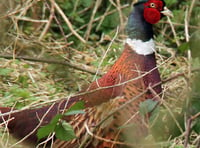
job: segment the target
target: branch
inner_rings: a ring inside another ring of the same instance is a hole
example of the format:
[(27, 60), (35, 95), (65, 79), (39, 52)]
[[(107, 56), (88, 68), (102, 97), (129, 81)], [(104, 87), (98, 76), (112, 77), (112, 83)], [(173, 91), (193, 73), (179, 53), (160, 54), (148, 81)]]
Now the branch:
[(200, 116), (200, 112), (198, 112), (198, 113), (192, 116), (187, 120), (187, 124), (185, 136), (184, 148), (187, 148), (188, 146), (189, 138), (191, 130), (192, 121), (194, 120)]
[[(56, 64), (67, 66), (74, 69), (85, 72), (89, 73), (93, 75), (97, 74), (96, 73), (96, 71), (95, 71), (81, 67), (75, 64), (65, 61), (59, 61), (46, 59), (40, 58), (27, 57), (19, 56), (15, 56), (15, 59), (20, 59), (21, 61), (21, 59), (29, 61), (39, 62), (43, 63)], [(0, 58), (13, 59), (13, 56), (11, 55), (6, 55), (0, 54)], [(103, 75), (102, 73), (98, 71), (97, 75), (101, 76)]]
[(177, 47), (181, 46), (180, 45), (179, 39), (178, 39), (176, 31), (174, 26), (170, 18), (169, 17), (168, 15), (167, 18), (167, 19), (169, 23), (172, 30), (172, 32), (174, 36), (175, 42), (176, 40)]
[[(185, 76), (185, 72), (183, 72), (178, 74), (177, 74), (171, 77), (161, 81), (163, 82), (161, 83), (166, 83), (179, 77), (184, 77)], [(190, 71), (193, 72), (200, 72), (200, 67), (198, 68), (194, 68)]]
[(42, 32), (39, 37), (39, 41), (41, 41), (41, 40), (47, 32), (50, 26), (54, 16), (54, 7), (51, 1), (50, 15), (48, 21), (45, 26), (43, 31)]
[[(180, 23), (172, 22), (172, 23), (175, 27), (177, 26), (180, 27), (178, 26), (184, 27), (185, 25)], [(192, 29), (200, 29), (200, 26), (189, 25), (188, 27)], [(160, 21), (159, 23), (167, 24), (171, 24), (167, 21)]]
[(94, 9), (93, 9), (91, 17), (89, 23), (87, 24), (88, 28), (87, 26), (87, 32), (86, 30), (85, 36), (86, 40), (88, 40), (92, 29), (92, 27), (94, 20), (95, 15), (98, 9), (101, 4), (102, 0), (97, 0), (95, 3)]
[(55, 8), (62, 17), (68, 26), (70, 30), (72, 33), (73, 34), (82, 42), (85, 43), (87, 42), (74, 30), (73, 26), (69, 20), (61, 9), (54, 0), (51, 1), (51, 2), (54, 6)]

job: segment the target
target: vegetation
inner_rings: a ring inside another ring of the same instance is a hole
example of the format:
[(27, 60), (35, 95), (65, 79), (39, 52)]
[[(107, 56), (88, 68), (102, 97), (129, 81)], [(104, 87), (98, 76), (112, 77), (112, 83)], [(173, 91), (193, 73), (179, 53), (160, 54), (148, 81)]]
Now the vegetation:
[[(131, 9), (132, 0), (109, 0), (105, 1), (101, 0), (96, 1), (92, 0), (48, 0), (44, 1), (20, 0), (2, 0), (0, 7), (0, 20), (1, 24), (0, 33), (1, 33), (0, 42), (0, 101), (1, 106), (8, 106), (20, 109), (42, 106), (58, 99), (62, 98), (66, 98), (70, 95), (80, 90), (83, 85), (87, 84), (101, 75), (114, 63), (123, 49), (123, 41), (126, 37), (125, 28), (127, 17)], [(157, 140), (162, 142), (161, 147), (181, 148), (184, 147), (200, 147), (200, 94), (199, 75), (200, 65), (199, 61), (200, 55), (198, 50), (200, 46), (200, 2), (196, 0), (165, 0), (168, 7), (173, 11), (174, 18), (164, 18), (154, 28), (156, 34), (155, 37), (157, 48), (157, 56), (159, 68), (163, 82), (163, 95), (161, 99), (161, 106), (155, 110), (150, 120), (152, 124), (152, 134)], [(57, 115), (48, 126), (41, 128), (38, 134), (39, 138), (46, 136), (57, 129), (57, 136), (62, 135), (61, 131), (68, 131), (72, 136), (62, 140), (68, 140), (75, 137), (73, 131), (68, 123), (64, 122), (59, 122), (60, 127), (55, 124), (63, 115)], [(149, 99), (141, 105), (141, 113), (151, 112), (155, 105)], [(10, 143), (8, 137), (2, 128), (0, 143), (2, 147), (10, 147)], [(83, 113), (81, 103), (70, 110), (68, 110), (65, 114)], [(144, 108), (148, 108), (147, 112)]]

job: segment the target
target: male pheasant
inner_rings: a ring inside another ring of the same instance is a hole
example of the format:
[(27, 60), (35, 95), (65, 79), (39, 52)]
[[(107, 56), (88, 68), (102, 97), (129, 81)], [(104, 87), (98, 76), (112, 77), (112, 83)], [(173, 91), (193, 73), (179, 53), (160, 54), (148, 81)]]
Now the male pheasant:
[[(155, 55), (154, 53), (155, 49), (154, 45), (152, 24), (156, 23), (163, 17), (161, 16), (170, 14), (166, 8), (163, 0), (138, 0), (140, 1), (133, 5), (135, 6), (128, 19), (127, 30), (128, 38), (126, 39), (123, 52), (119, 58), (107, 73), (99, 79), (90, 84), (88, 88), (77, 95), (68, 99), (63, 99), (54, 104), (40, 108), (23, 110), (15, 113), (1, 115), (0, 122), (13, 118), (7, 124), (9, 131), (19, 138), (22, 138), (29, 134), (27, 140), (34, 143), (38, 142), (35, 129), (48, 124), (55, 115), (67, 109), (76, 102), (82, 100), (85, 104), (85, 114), (78, 114), (74, 116), (67, 116), (63, 118), (72, 125), (78, 138), (71, 141), (62, 141), (58, 139), (54, 142), (54, 147), (62, 147), (71, 148), (78, 147), (81, 143), (85, 147), (118, 147), (123, 144), (124, 141), (136, 141), (147, 134), (145, 119), (144, 121), (138, 112), (140, 103), (148, 99), (157, 100), (158, 96), (162, 91), (160, 82), (161, 82), (160, 76), (156, 64)], [(94, 130), (91, 129), (100, 122), (111, 111), (120, 107), (120, 105), (125, 103), (129, 104), (123, 108), (112, 114), (113, 115), (99, 127)], [(1, 107), (0, 108), (1, 113), (6, 113), (12, 110), (11, 108)], [(86, 139), (88, 132), (93, 130), (94, 137)], [(135, 124), (133, 126), (125, 128), (119, 128), (128, 124)], [(126, 103), (138, 95), (141, 96), (129, 103)], [(44, 116), (43, 121), (39, 120)]]

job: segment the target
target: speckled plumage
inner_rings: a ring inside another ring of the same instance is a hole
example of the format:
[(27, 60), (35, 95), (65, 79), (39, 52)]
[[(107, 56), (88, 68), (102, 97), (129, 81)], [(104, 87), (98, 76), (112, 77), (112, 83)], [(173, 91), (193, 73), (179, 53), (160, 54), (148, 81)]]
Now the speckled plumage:
[[(123, 104), (147, 89), (148, 86), (152, 86), (160, 82), (160, 79), (158, 71), (155, 67), (156, 66), (154, 54), (147, 56), (139, 55), (134, 52), (128, 45), (125, 45), (125, 49), (121, 56), (113, 66), (109, 72), (100, 79), (99, 78), (99, 83), (104, 83), (105, 86), (105, 81), (114, 76), (116, 81), (112, 81), (113, 84), (117, 84), (120, 82), (122, 83), (130, 80), (130, 82), (124, 84), (120, 87), (115, 88), (109, 93), (111, 94), (117, 90), (117, 94), (113, 94), (120, 96), (116, 99), (112, 100), (108, 103), (103, 104), (98, 106), (88, 108), (85, 115), (77, 115), (74, 121), (69, 120), (72, 125), (76, 124), (75, 128), (78, 132), (81, 128), (83, 131), (81, 136), (83, 140), (86, 133), (87, 136), (86, 130), (83, 125), (84, 124), (88, 125), (89, 127), (97, 125), (105, 116), (113, 110), (118, 108), (122, 104)], [(136, 142), (143, 136), (147, 133), (147, 130), (144, 123), (142, 121), (140, 116), (138, 112), (139, 108), (139, 104), (149, 98), (156, 100), (156, 98), (153, 94), (149, 92), (131, 103), (124, 108), (115, 113), (106, 123), (106, 127), (105, 125), (95, 131), (94, 130), (94, 134), (101, 137), (114, 140), (120, 140), (123, 136), (127, 139), (133, 138), (132, 141)], [(56, 140), (55, 145), (58, 147), (78, 147), (80, 143), (78, 141), (81, 139), (77, 139), (72, 142), (67, 142)], [(126, 122), (129, 124), (134, 123), (137, 128), (132, 127), (125, 130), (119, 130), (119, 127), (123, 126)], [(92, 147), (96, 148), (102, 146), (102, 142), (93, 142), (94, 138), (93, 140), (89, 142), (89, 148)], [(103, 92), (98, 92), (97, 90), (95, 99), (102, 99), (102, 94), (106, 94)], [(160, 94), (162, 90), (160, 85), (156, 86), (158, 87), (153, 88), (156, 93)], [(109, 148), (114, 143), (104, 142), (103, 145), (108, 145)], [(147, 74), (148, 71), (154, 68), (154, 70)], [(103, 96), (105, 102), (106, 101), (111, 98), (104, 98)], [(146, 73), (147, 75), (143, 77), (140, 76)], [(80, 125), (75, 121), (79, 120)], [(131, 129), (134, 132), (129, 133)], [(127, 120), (132, 119), (129, 121)]]

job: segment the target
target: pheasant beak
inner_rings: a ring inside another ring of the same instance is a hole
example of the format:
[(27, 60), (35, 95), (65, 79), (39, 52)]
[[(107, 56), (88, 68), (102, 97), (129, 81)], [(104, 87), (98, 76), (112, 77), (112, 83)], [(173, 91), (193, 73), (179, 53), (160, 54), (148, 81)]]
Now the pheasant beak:
[(173, 13), (166, 7), (165, 6), (163, 11), (161, 11), (162, 14), (166, 16), (173, 17)]

